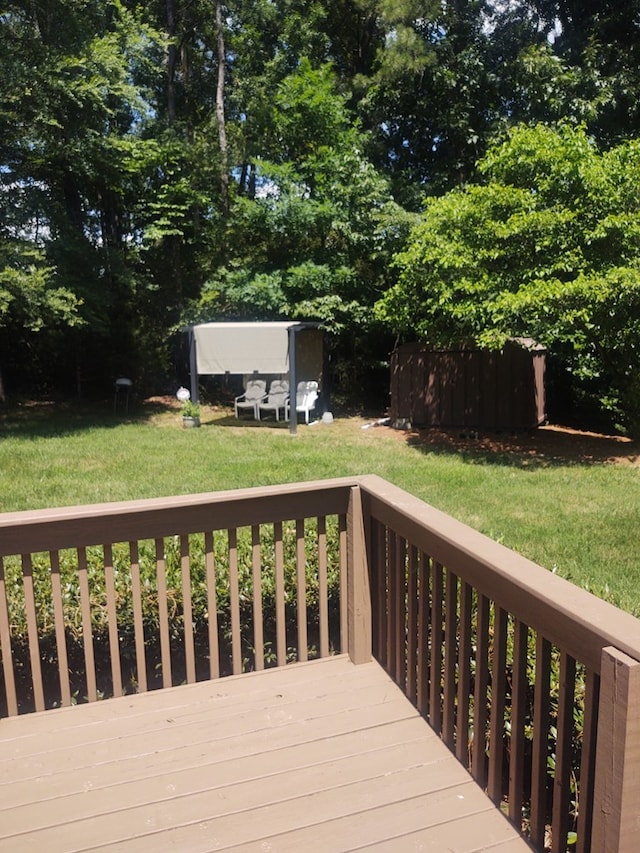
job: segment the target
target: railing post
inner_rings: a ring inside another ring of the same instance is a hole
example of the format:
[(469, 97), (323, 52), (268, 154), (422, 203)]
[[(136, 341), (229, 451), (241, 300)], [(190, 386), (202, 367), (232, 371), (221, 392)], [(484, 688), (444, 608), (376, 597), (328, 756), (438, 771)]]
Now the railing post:
[(592, 836), (592, 850), (601, 853), (619, 853), (638, 850), (638, 832), (640, 825), (640, 663), (632, 658), (612, 647), (603, 648), (602, 654), (594, 796)]
[(370, 588), (361, 492), (359, 486), (353, 486), (350, 491), (347, 519), (347, 585), (348, 607), (348, 653), (354, 664), (360, 664), (371, 660), (372, 645), (371, 604)]

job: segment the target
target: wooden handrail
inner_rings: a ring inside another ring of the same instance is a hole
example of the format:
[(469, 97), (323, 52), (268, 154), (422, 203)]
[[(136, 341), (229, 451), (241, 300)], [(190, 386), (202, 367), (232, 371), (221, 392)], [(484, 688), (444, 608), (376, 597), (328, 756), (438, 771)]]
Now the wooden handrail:
[(349, 497), (349, 487), (354, 484), (354, 479), (338, 479), (173, 497), (87, 505), (0, 514), (0, 556), (23, 553), (25, 548), (31, 552), (88, 546), (103, 542), (106, 531), (112, 542), (128, 541), (133, 538), (149, 539), (168, 534), (177, 535), (208, 529), (225, 529), (309, 517), (320, 514), (329, 506), (337, 513), (346, 513)]

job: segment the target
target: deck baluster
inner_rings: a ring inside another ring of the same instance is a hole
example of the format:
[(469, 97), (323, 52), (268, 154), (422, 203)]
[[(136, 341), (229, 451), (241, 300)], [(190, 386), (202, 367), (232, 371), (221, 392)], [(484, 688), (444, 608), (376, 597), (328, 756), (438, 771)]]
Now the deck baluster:
[(572, 792), (571, 787), (572, 778), (571, 757), (574, 723), (574, 709), (576, 662), (567, 652), (561, 651), (560, 658), (559, 692), (553, 794), (552, 837), (552, 853), (565, 853), (569, 828), (569, 805)]
[[(296, 552), (295, 556), (296, 570), (296, 600), (297, 644), (297, 661), (304, 662), (308, 660), (307, 618), (306, 595), (306, 565), (305, 542), (305, 525), (303, 519), (297, 519), (296, 524)], [(320, 540), (320, 531), (318, 526), (318, 537)]]
[(104, 544), (103, 549), (106, 599), (111, 671), (113, 696), (122, 696), (123, 692), (119, 641), (116, 606), (113, 559), (113, 550), (111, 544)]
[(8, 716), (14, 716), (18, 714), (18, 706), (13, 661), (10, 622), (6, 591), (5, 566), (4, 557), (0, 557), (0, 650), (2, 657), (4, 684)]
[(61, 697), (60, 701), (63, 706), (71, 706), (71, 698), (68, 657), (66, 639), (64, 613), (60, 572), (60, 560), (58, 551), (54, 550), (50, 554), (52, 596), (58, 664), (58, 678), (60, 686)]
[(443, 725), (442, 732), (443, 740), (451, 750), (455, 750), (456, 708), (456, 671), (458, 636), (458, 615), (457, 611), (458, 597), (458, 578), (453, 572), (447, 569), (445, 573), (446, 578), (445, 593), (445, 624), (444, 647), (444, 678), (443, 701)]
[(411, 545), (409, 549), (407, 579), (407, 695), (411, 702), (416, 704), (418, 691), (417, 682), (418, 620), (418, 598), (419, 594), (418, 585), (418, 552), (416, 547)]
[[(255, 669), (259, 671), (264, 669), (264, 624), (262, 600), (262, 576), (261, 553), (260, 525), (253, 525), (251, 529), (252, 553), (252, 575), (253, 597), (253, 625), (254, 663)], [(208, 611), (211, 615), (211, 607)]]
[(596, 759), (597, 720), (600, 686), (600, 676), (587, 668), (585, 675), (584, 711), (580, 768), (576, 853), (587, 853), (592, 850), (592, 827), (591, 818), (593, 814), (594, 800), (594, 786)]
[(238, 552), (237, 529), (231, 528), (228, 532), (229, 583), (229, 602), (231, 621), (232, 667), (233, 675), (242, 673), (242, 651), (241, 644), (240, 611), (238, 565)]
[(339, 609), (340, 633), (340, 652), (345, 653), (348, 647), (348, 605), (347, 582), (348, 573), (347, 570), (347, 519), (345, 514), (338, 515), (338, 563), (340, 576), (339, 583), (339, 594), (340, 598)]
[(497, 805), (501, 804), (503, 793), (504, 727), (507, 684), (506, 670), (508, 613), (498, 606), (494, 606), (493, 639), (493, 650), (491, 660), (491, 699), (488, 778), (487, 792), (491, 800)]
[(442, 731), (442, 692), (443, 670), (443, 612), (444, 602), (443, 567), (439, 562), (431, 561), (431, 610), (430, 685), (429, 714), (429, 723), (439, 735)]
[(548, 780), (548, 756), (550, 725), (550, 689), (551, 667), (551, 643), (538, 632), (536, 639), (533, 731), (531, 797), (530, 836), (533, 843), (540, 849), (544, 848), (547, 816), (546, 812)]
[(509, 816), (516, 825), (522, 820), (524, 768), (525, 762), (525, 726), (527, 691), (528, 626), (518, 620), (514, 620), (514, 643), (511, 692), (511, 708), (509, 746)]
[(418, 578), (418, 603), (417, 672), (417, 708), (426, 720), (429, 715), (429, 676), (430, 664), (428, 642), (430, 603), (430, 590), (429, 586), (430, 562), (426, 554), (419, 552)]
[(186, 679), (187, 683), (194, 683), (196, 679), (194, 632), (191, 584), (189, 536), (183, 533), (180, 537), (180, 554), (182, 598), (184, 650), (185, 657)]
[(469, 767), (469, 733), (471, 682), (472, 634), (472, 605), (473, 589), (469, 584), (462, 582), (460, 593), (460, 636), (458, 654), (458, 680), (456, 726), (456, 756), (465, 766)]
[(329, 623), (328, 600), (328, 577), (326, 517), (322, 516), (317, 518), (318, 572), (318, 597), (320, 638), (320, 645), (319, 652), (321, 658), (329, 655)]
[(87, 696), (88, 702), (96, 701), (98, 697), (94, 647), (93, 642), (91, 600), (89, 586), (86, 548), (82, 547), (78, 549), (78, 574), (80, 594), (83, 643)]
[(471, 771), (474, 778), (483, 788), (487, 786), (488, 776), (487, 737), (488, 717), (489, 651), (490, 605), (487, 597), (479, 593), (476, 600), (477, 614), (473, 719), (473, 745), (471, 767)]
[(162, 678), (162, 686), (166, 688), (172, 686), (172, 672), (168, 610), (166, 564), (163, 538), (157, 538), (155, 542), (156, 566), (157, 599), (161, 656)]
[(138, 692), (146, 692), (148, 688), (147, 681), (144, 625), (139, 555), (139, 546), (137, 541), (133, 540), (129, 542), (131, 582), (132, 604), (134, 624), (134, 637), (136, 664), (136, 679)]
[(395, 532), (387, 530), (388, 556), (387, 627), (387, 648), (386, 652), (387, 670), (391, 678), (397, 682), (398, 678), (397, 674), (398, 656), (396, 650), (399, 641), (398, 637), (399, 631), (398, 621), (399, 605), (397, 600), (399, 595), (396, 569), (398, 560), (397, 553), (398, 546)]

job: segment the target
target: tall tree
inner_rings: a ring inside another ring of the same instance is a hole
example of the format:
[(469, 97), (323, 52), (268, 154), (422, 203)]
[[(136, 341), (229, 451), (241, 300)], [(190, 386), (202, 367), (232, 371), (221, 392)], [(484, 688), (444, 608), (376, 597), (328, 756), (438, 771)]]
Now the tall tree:
[[(31, 197), (30, 206), (14, 208), (14, 231), (26, 243), (27, 251), (43, 250), (52, 285), (74, 294), (84, 323), (89, 326), (94, 340), (109, 338), (119, 327), (116, 317), (128, 294), (126, 259), (129, 249), (126, 207), (133, 207), (141, 153), (130, 131), (143, 122), (147, 107), (134, 79), (138, 67), (146, 62), (146, 46), (152, 35), (125, 6), (116, 0), (106, 3), (73, 1), (69, 3), (10, 4), (0, 23), (3, 42), (11, 41), (11, 73), (3, 78), (4, 99), (17, 118), (16, 127), (5, 136), (1, 177), (11, 192)], [(84, 362), (87, 349), (67, 346), (58, 363), (68, 362), (67, 353), (77, 352)], [(11, 114), (2, 117), (5, 128), (11, 124)]]
[(364, 123), (374, 139), (374, 159), (392, 178), (399, 198), (412, 206), (419, 206), (424, 191), (435, 192), (465, 181), (473, 174), (475, 163), (493, 126), (496, 108), (496, 80), (486, 60), (489, 38), (485, 28), (485, 3), (456, 0), (441, 3), (431, 0), (404, 0), (400, 2), (381, 2), (379, 8), (385, 31), (385, 42), (379, 49), (375, 69), (360, 107)]
[(370, 366), (372, 337), (371, 306), (386, 287), (387, 264), (393, 249), (399, 246), (408, 228), (407, 218), (393, 201), (387, 181), (377, 173), (364, 154), (362, 135), (352, 127), (347, 94), (339, 94), (337, 77), (329, 64), (314, 68), (309, 58), (302, 58), (297, 69), (281, 81), (273, 96), (269, 158), (254, 163), (254, 193), (237, 196), (229, 222), (228, 238), (231, 249), (228, 264), (211, 275), (191, 318), (266, 319), (290, 316), (321, 321), (334, 335), (336, 361), (342, 363), (346, 356), (361, 363), (352, 373)]

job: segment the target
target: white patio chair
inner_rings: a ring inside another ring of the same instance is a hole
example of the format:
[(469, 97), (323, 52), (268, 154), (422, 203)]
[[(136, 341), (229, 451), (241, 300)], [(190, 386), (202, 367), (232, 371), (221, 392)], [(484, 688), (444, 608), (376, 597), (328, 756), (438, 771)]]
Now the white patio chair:
[(235, 398), (234, 403), (235, 417), (239, 418), (241, 410), (251, 410), (255, 419), (259, 419), (258, 408), (258, 404), (266, 398), (266, 380), (253, 377), (245, 379), (245, 392)]
[[(304, 413), (305, 419), (305, 423), (309, 425), (310, 412), (315, 409), (318, 398), (318, 382), (314, 381), (301, 381), (297, 383), (296, 398), (296, 413)], [(289, 418), (289, 403), (287, 403), (285, 414), (285, 419)]]
[(257, 415), (259, 420), (263, 412), (274, 411), (276, 421), (279, 421), (280, 411), (286, 412), (289, 398), (289, 385), (287, 381), (283, 380), (275, 380), (271, 383), (267, 397), (257, 405)]

